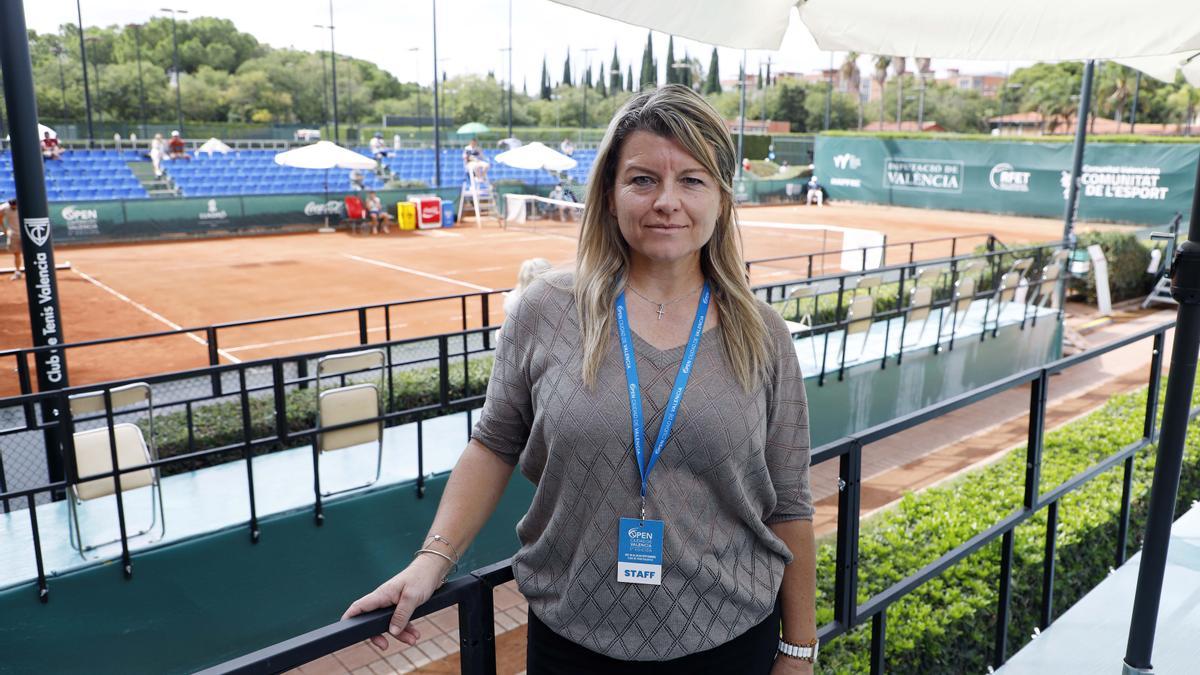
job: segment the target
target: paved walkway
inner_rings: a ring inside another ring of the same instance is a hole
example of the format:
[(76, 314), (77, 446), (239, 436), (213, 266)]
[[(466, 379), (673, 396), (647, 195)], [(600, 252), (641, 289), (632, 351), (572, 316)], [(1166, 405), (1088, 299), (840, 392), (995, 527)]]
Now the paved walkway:
[[(862, 510), (864, 517), (890, 505), (907, 493), (936, 485), (980, 464), (998, 459), (1026, 441), (1029, 399), (1028, 384), (958, 410), (864, 448)], [(291, 672), (306, 675), (383, 675), (402, 673), (449, 675), (459, 673), (457, 608), (449, 608), (417, 621), (423, 640), (415, 647), (393, 645), (383, 652), (366, 641), (324, 657)], [(1141, 388), (1148, 382), (1151, 349), (1149, 340), (1108, 353), (1051, 378), (1045, 428), (1056, 428), (1104, 404), (1111, 395)], [(524, 675), (527, 605), (511, 582), (495, 589), (498, 674)], [(1140, 311), (1135, 308), (1117, 312), (1110, 323), (1098, 323), (1092, 309), (1069, 304), (1067, 326), (1082, 332), (1088, 348), (1102, 345), (1172, 319), (1175, 310)], [(837, 500), (837, 462), (827, 462), (813, 469), (812, 484), (817, 513), (813, 524), (819, 537), (836, 532)], [(1170, 334), (1163, 373), (1169, 360)]]

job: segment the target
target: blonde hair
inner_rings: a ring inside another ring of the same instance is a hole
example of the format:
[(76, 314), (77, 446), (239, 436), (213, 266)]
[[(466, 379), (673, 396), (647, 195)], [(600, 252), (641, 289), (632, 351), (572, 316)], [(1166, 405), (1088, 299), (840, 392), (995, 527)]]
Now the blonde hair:
[(703, 166), (715, 180), (721, 192), (720, 209), (711, 239), (701, 248), (701, 271), (712, 286), (722, 328), (724, 349), (737, 380), (748, 391), (754, 387), (768, 362), (767, 330), (748, 282), (741, 252), (742, 243), (733, 208), (733, 179), (736, 168), (736, 151), (722, 118), (702, 97), (682, 85), (669, 85), (633, 96), (615, 115), (599, 147), (589, 182), (579, 240), (574, 294), (579, 312), (583, 358), (582, 376), (588, 387), (594, 384), (613, 329), (615, 299), (626, 283), (631, 254), (607, 201), (615, 189), (618, 156), (628, 136), (640, 130), (676, 141)]

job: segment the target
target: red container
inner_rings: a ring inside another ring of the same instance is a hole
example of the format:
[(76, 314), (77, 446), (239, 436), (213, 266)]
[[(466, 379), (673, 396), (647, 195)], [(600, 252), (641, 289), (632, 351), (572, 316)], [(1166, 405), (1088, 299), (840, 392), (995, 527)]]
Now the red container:
[(442, 208), (440, 198), (435, 195), (409, 195), (408, 200), (416, 205), (417, 219), (417, 225), (418, 229), (440, 228), (442, 224)]

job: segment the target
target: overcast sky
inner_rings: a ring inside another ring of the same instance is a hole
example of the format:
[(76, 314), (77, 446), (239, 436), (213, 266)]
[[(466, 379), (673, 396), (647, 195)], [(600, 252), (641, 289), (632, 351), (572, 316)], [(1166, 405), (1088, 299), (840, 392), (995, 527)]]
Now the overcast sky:
[[(545, 54), (553, 81), (561, 77), (564, 58), (569, 48), (574, 66), (590, 57), (593, 66), (609, 59), (616, 44), (623, 72), (632, 63), (636, 74), (648, 31), (543, 0), (512, 0), (513, 79), (518, 89), (526, 77), (531, 91), (536, 91)], [(306, 50), (329, 49), (329, 32), (312, 27), (314, 23), (329, 24), (328, 0), (107, 0), (81, 0), (84, 25), (126, 24), (166, 15), (160, 8), (169, 6), (188, 11), (190, 16), (212, 16), (230, 19), (241, 30), (274, 47), (293, 47)], [(428, 0), (333, 0), (336, 51), (379, 64), (402, 81), (428, 82), (432, 76), (432, 2)], [(509, 2), (505, 0), (438, 0), (438, 56), (448, 74), (497, 72), (497, 76), (506, 80)], [(813, 71), (830, 65), (830, 53), (819, 51), (798, 20), (793, 20), (780, 51), (752, 51), (747, 54), (748, 71), (752, 73), (770, 57), (774, 71)], [(61, 24), (76, 22), (76, 5), (70, 0), (25, 0), (27, 25), (36, 31), (53, 32)], [(940, 72), (952, 67), (971, 73), (1003, 72), (1024, 63), (934, 60), (933, 67)], [(687, 50), (707, 67), (711, 46), (677, 38), (676, 58)], [(721, 78), (736, 78), (740, 51), (720, 49)], [(655, 34), (655, 48), (661, 71), (665, 66), (666, 35)], [(872, 67), (865, 56), (859, 65), (865, 72)], [(844, 54), (835, 54), (834, 62), (840, 64)], [(586, 55), (585, 48), (597, 49)]]

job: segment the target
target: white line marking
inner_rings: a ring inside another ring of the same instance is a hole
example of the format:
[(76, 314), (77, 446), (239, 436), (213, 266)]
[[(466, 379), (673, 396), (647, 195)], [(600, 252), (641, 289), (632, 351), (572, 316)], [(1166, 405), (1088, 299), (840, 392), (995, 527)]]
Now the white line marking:
[[(158, 321), (175, 330), (182, 330), (183, 327), (143, 305), (85, 273), (76, 266), (73, 271), (94, 285), (127, 303)], [(241, 363), (242, 361), (223, 349), (218, 349), (218, 354), (225, 357), (234, 363)], [(207, 347), (209, 343), (205, 340), (191, 333), (184, 333), (187, 337), (200, 344)]]
[[(296, 338), (284, 339), (275, 341), (245, 345), (230, 348), (226, 351), (235, 352), (267, 348), (282, 345), (321, 340), (354, 335), (359, 335), (359, 330), (353, 330)], [(386, 331), (385, 327), (368, 328), (368, 333)], [(393, 324), (393, 328), (402, 328), (408, 326), (406, 322), (399, 324)]]
[(361, 262), (415, 275), (442, 282), (458, 285), (480, 291), (490, 292), (495, 289), (434, 274), (385, 262), (346, 253), (342, 253), (346, 257)]

